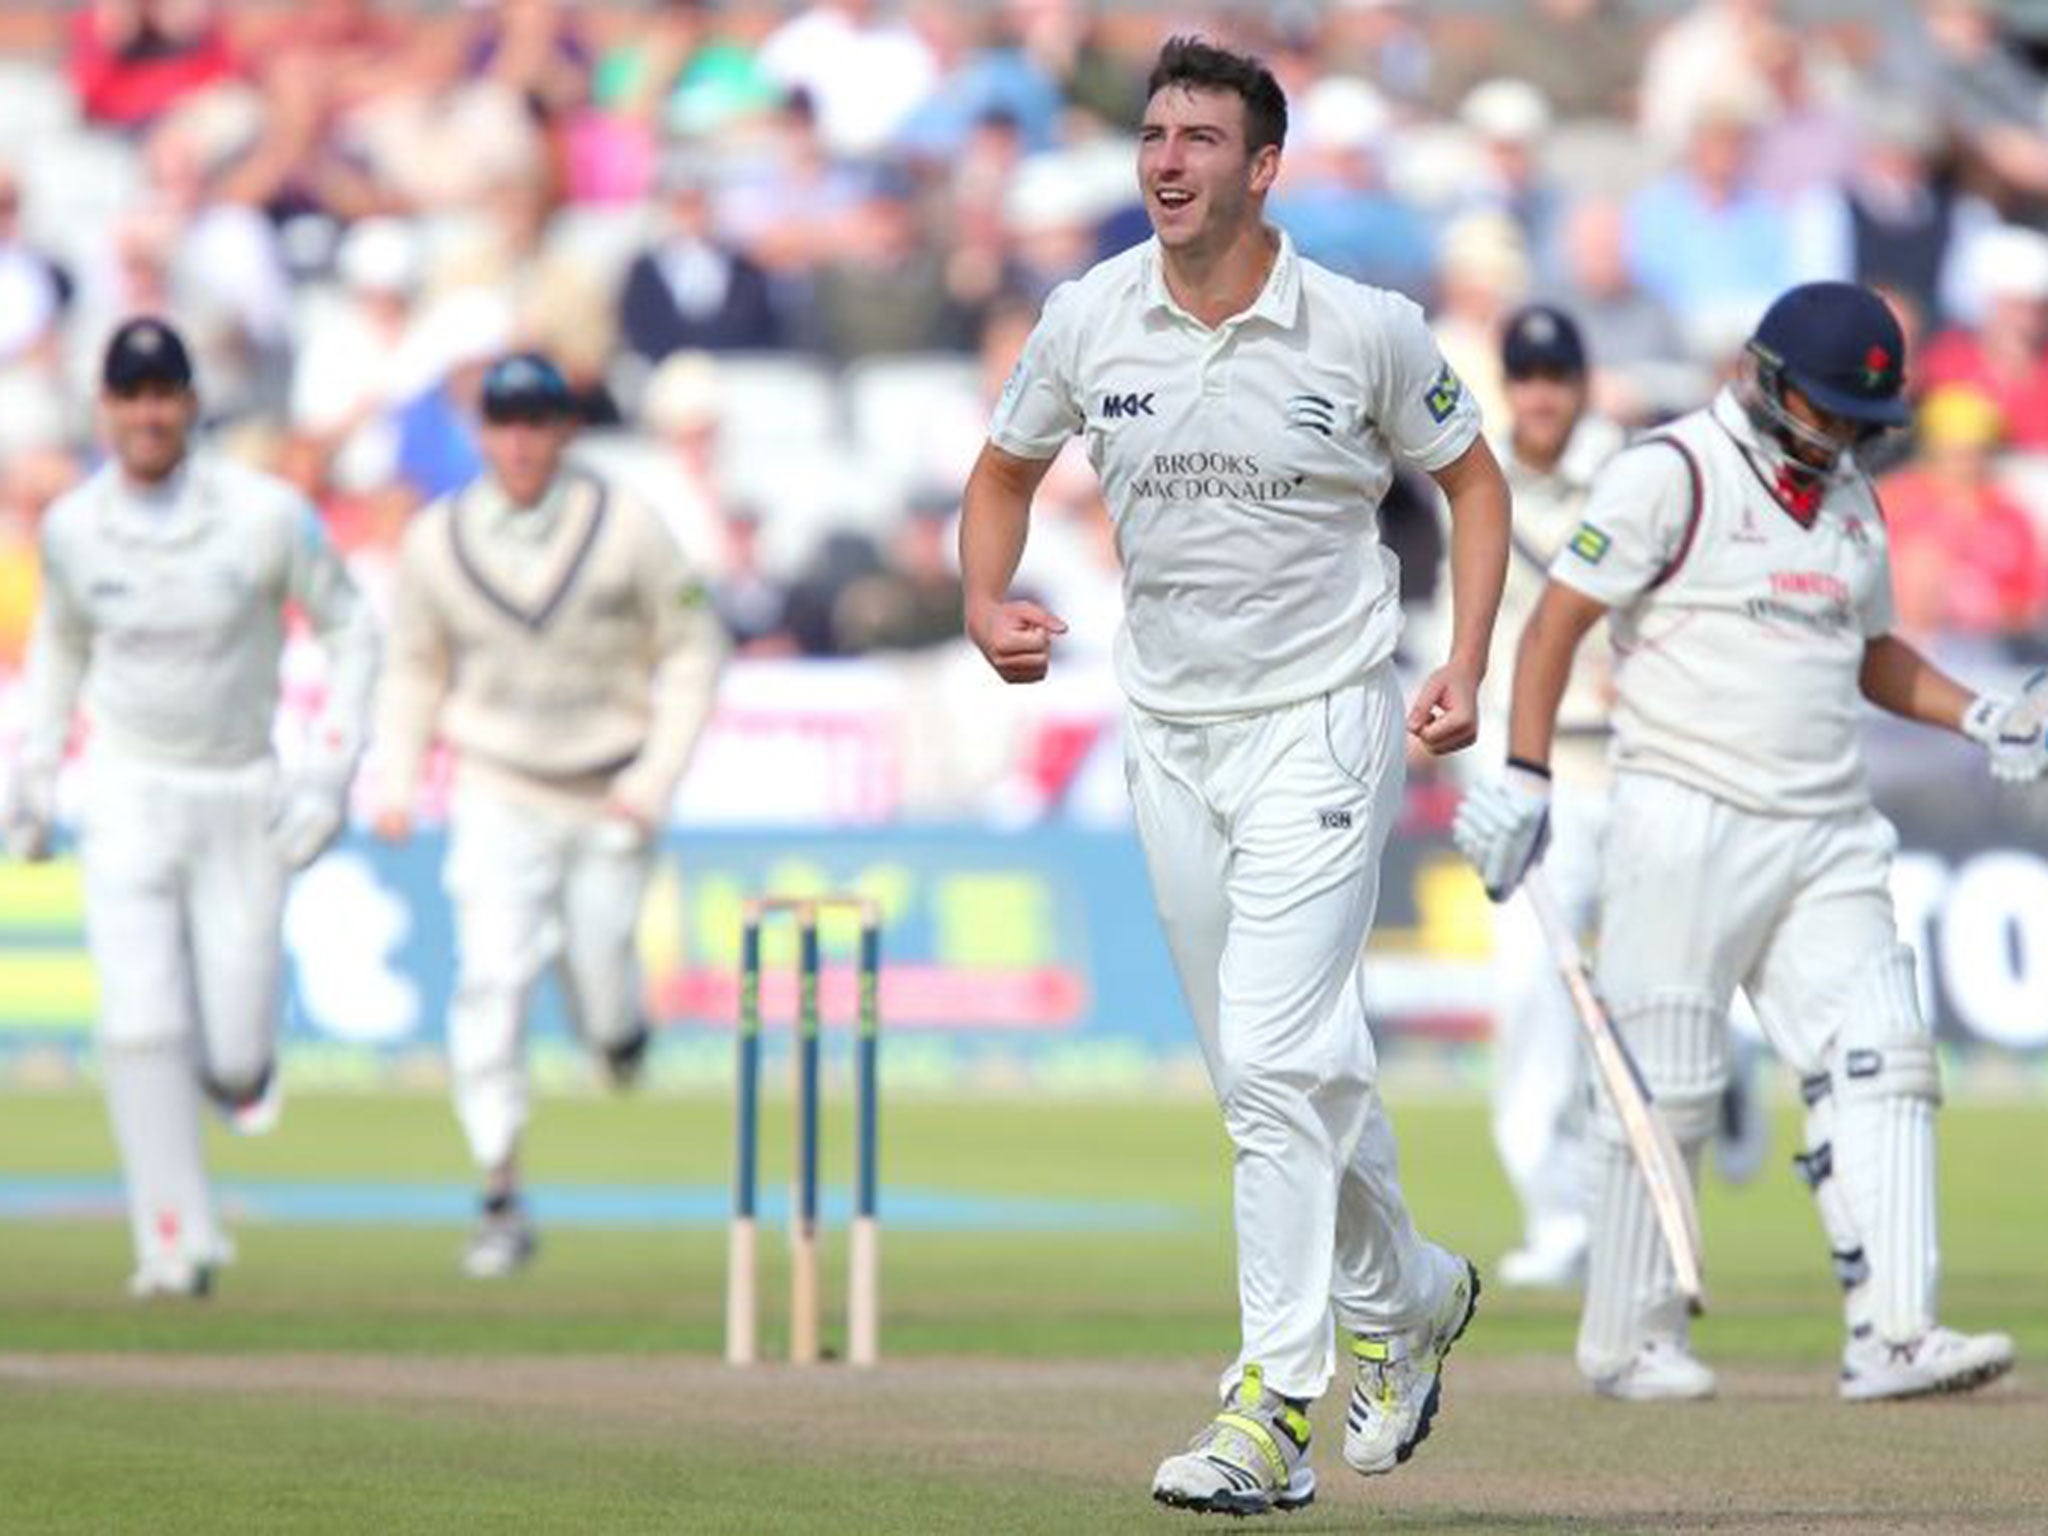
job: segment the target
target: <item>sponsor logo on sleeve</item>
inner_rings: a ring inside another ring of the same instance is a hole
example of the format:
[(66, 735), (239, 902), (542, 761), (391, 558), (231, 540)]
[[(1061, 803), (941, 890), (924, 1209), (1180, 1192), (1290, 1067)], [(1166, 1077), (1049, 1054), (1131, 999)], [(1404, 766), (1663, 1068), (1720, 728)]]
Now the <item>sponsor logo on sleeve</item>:
[(1441, 366), (1425, 396), (1425, 404), (1432, 419), (1440, 424), (1448, 420), (1457, 408), (1462, 397), (1462, 383), (1447, 363)]
[(1609, 535), (1589, 522), (1581, 523), (1570, 539), (1568, 546), (1573, 553), (1590, 564), (1598, 564), (1609, 550), (1611, 540)]
[(1106, 419), (1134, 418), (1141, 415), (1149, 417), (1155, 415), (1153, 407), (1154, 392), (1128, 392), (1104, 395), (1100, 414)]

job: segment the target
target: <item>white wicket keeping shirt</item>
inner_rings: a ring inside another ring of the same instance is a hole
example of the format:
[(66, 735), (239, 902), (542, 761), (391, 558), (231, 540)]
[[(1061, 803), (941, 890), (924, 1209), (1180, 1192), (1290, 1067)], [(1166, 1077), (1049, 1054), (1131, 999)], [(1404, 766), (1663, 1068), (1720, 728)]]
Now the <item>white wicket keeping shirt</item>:
[(1070, 435), (1082, 432), (1111, 513), (1124, 574), (1125, 618), (1114, 648), (1118, 679), (1135, 705), (1166, 718), (1201, 720), (1283, 707), (1352, 682), (1392, 655), (1400, 626), (1397, 561), (1380, 543), (1376, 513), (1398, 456), (1431, 471), (1455, 461), (1479, 434), (1478, 410), (1440, 355), (1419, 307), (1402, 296), (1358, 284), (1301, 259), (1284, 233), (1266, 285), (1250, 308), (1212, 329), (1183, 310), (1168, 293), (1156, 240), (1115, 257), (1053, 292), (995, 411), (990, 436), (995, 447), (1023, 459), (1050, 459)]
[(133, 760), (197, 766), (235, 766), (266, 758), (272, 746), (287, 602), (298, 604), (328, 649), (332, 668), (327, 712), (317, 750), (347, 764), (360, 746), (377, 653), (377, 631), (308, 500), (284, 482), (211, 455), (189, 457), (160, 487), (133, 487), (112, 462), (51, 505), (41, 531), (43, 594), (30, 656), (31, 718), (24, 762), (52, 769), (61, 758), (81, 678), (99, 744)]
[[(1890, 631), (1893, 615), (1886, 534), (1875, 494), (1862, 474), (1839, 474), (1805, 518), (1786, 508), (1769, 488), (1777, 457), (1763, 446), (1733, 394), (1725, 389), (1710, 407), (1685, 416), (1616, 457), (1600, 475), (1580, 526), (1552, 567), (1551, 577), (1609, 606), (1616, 654), (1615, 766), (1676, 779), (1758, 815), (1821, 816), (1861, 808), (1869, 803), (1861, 746), (1860, 672), (1867, 642)], [(1699, 473), (1697, 504), (1689, 459), (1659, 437), (1684, 445)]]

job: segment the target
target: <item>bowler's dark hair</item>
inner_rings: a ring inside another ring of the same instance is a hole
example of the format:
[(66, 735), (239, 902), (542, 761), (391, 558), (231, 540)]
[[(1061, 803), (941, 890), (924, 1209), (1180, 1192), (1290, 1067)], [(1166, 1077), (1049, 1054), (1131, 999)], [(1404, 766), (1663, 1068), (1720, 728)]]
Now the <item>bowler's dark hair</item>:
[(1254, 153), (1269, 145), (1278, 148), (1284, 143), (1288, 116), (1285, 95), (1271, 71), (1260, 60), (1213, 45), (1196, 36), (1173, 36), (1165, 43), (1147, 81), (1147, 99), (1168, 86), (1233, 93), (1244, 102), (1247, 148)]

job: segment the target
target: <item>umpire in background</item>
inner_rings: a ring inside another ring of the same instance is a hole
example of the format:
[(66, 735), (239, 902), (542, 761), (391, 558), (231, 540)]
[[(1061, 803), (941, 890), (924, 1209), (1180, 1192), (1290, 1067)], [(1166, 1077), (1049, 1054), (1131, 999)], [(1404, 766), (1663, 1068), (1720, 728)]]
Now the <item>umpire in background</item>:
[(522, 1025), (531, 987), (544, 968), (556, 965), (573, 1023), (615, 1085), (636, 1077), (648, 1042), (634, 942), (637, 917), (671, 796), (710, 709), (725, 646), (702, 584), (658, 516), (621, 490), (564, 458), (575, 429), (575, 402), (561, 373), (545, 355), (521, 352), (496, 361), (482, 381), (484, 475), (427, 508), (408, 529), (401, 548), (389, 665), (378, 701), (378, 832), (394, 840), (407, 836), (426, 756), (437, 735), (454, 753), (455, 776), (444, 882), (454, 908), (459, 972), (447, 1027), (457, 1113), (483, 1180), (482, 1217), (461, 1263), (477, 1279), (508, 1276), (531, 1259), (537, 1240), (519, 1199), (518, 1146), (529, 1112)]

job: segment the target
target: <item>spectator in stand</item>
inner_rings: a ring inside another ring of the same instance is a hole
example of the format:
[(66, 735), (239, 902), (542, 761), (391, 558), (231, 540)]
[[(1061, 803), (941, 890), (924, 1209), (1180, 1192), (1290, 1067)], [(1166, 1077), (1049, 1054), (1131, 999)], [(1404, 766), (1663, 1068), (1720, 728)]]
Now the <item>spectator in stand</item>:
[(484, 289), (460, 290), (435, 301), (420, 317), (421, 351), (435, 383), (398, 407), (392, 420), (397, 433), (396, 474), (423, 502), (448, 494), (475, 478), (484, 468), (480, 435), (482, 383), (489, 365), (512, 345), (515, 334), (514, 318), (501, 296)]
[(170, 234), (170, 278), (181, 329), (207, 382), (207, 414), (216, 419), (281, 416), (289, 390), (294, 320), (290, 278), (275, 224), (237, 190), (235, 168), (252, 153), (263, 132), (264, 109), (261, 95), (249, 86), (221, 85), (189, 97), (152, 127), (145, 142), (148, 206), (160, 213)]
[(1517, 225), (1541, 279), (1548, 281), (1556, 268), (1556, 240), (1566, 204), (1564, 193), (1542, 168), (1541, 146), (1551, 127), (1551, 110), (1539, 91), (1524, 80), (1502, 77), (1483, 82), (1465, 97), (1459, 108), (1459, 120), (1477, 138), (1485, 157), (1481, 175), (1463, 189), (1455, 205), (1461, 212), (1491, 209), (1505, 214)]
[(25, 239), (21, 231), (22, 187), (13, 165), (0, 157), (0, 374), (20, 367), (41, 372), (54, 369), (60, 357), (59, 330), (69, 298), (69, 280), (60, 268)]
[(714, 589), (714, 608), (731, 641), (734, 654), (741, 657), (788, 657), (799, 653), (799, 643), (789, 624), (790, 592), (788, 585), (769, 574), (763, 566), (760, 547), (761, 519), (756, 509), (735, 505), (724, 518), (724, 557), (722, 574)]
[(551, 127), (589, 99), (592, 57), (577, 19), (557, 0), (498, 0), (497, 4), (476, 15), (467, 42), (466, 70), (473, 79), (489, 79), (517, 93), (536, 122)]
[(143, 129), (192, 92), (235, 77), (239, 65), (219, 15), (209, 0), (90, 0), (77, 8), (71, 23), (69, 74), (84, 116), (95, 124), (126, 130)]
[(959, 153), (976, 127), (994, 116), (1011, 124), (1024, 152), (1043, 153), (1057, 146), (1063, 103), (1059, 83), (1023, 45), (1012, 21), (1006, 17), (989, 25), (984, 43), (971, 49), (939, 79), (931, 95), (897, 128), (892, 141), (896, 151), (920, 161), (943, 161)]
[(1831, 51), (1787, 25), (1764, 28), (1756, 43), (1758, 69), (1766, 91), (1750, 156), (1759, 188), (1781, 204), (1817, 188), (1839, 185), (1855, 161), (1860, 135), (1854, 104), (1857, 82)]
[(1773, 297), (1796, 281), (1783, 214), (1756, 185), (1750, 166), (1755, 110), (1740, 96), (1715, 96), (1699, 105), (1681, 163), (1632, 195), (1627, 210), (1627, 257), (1633, 280), (1688, 322), (1718, 314), (1739, 315), (1741, 325), (1752, 323)]
[(1996, 479), (1996, 455), (2005, 429), (1997, 404), (1969, 385), (1947, 385), (1930, 392), (1918, 410), (1918, 450), (1907, 466), (1885, 477), (1880, 486), (1902, 620), (1908, 631), (1922, 634), (2013, 635), (2036, 630), (2048, 604), (2048, 557), (2037, 524)]
[(652, 365), (679, 350), (732, 351), (776, 348), (784, 343), (784, 326), (764, 272), (751, 258), (715, 234), (709, 168), (695, 158), (678, 158), (666, 174), (665, 229), (657, 243), (633, 259), (620, 302), (620, 331), (624, 347)]
[(638, 491), (660, 516), (692, 562), (705, 570), (719, 566), (722, 515), (718, 470), (723, 388), (716, 359), (704, 351), (672, 353), (649, 377), (640, 399), (639, 421), (642, 431), (664, 450)]
[(1998, 408), (2010, 446), (2030, 451), (2048, 451), (2048, 235), (2017, 227), (2002, 227), (1974, 239), (1965, 258), (1984, 306), (1978, 322), (1972, 329), (1953, 328), (1932, 338), (1912, 369), (1915, 387), (1926, 393), (1950, 384), (1967, 384), (1987, 395)]
[(773, 114), (758, 141), (738, 147), (728, 175), (721, 178), (720, 227), (769, 274), (787, 316), (808, 303), (808, 274), (834, 247), (840, 229), (866, 194), (866, 178), (858, 168), (831, 153), (818, 129), (816, 109), (806, 93), (792, 92)]
[(883, 7), (874, 0), (815, 0), (765, 38), (758, 57), (765, 72), (789, 91), (802, 90), (815, 104), (821, 137), (834, 155), (858, 158), (878, 154), (935, 88), (939, 77), (939, 64), (927, 42), (909, 24), (880, 15)]
[(1084, 119), (1083, 136), (1092, 129), (1136, 133), (1145, 106), (1144, 71), (1106, 45), (1101, 36), (1100, 5), (1094, 0), (1007, 0), (1007, 11), (1023, 49), (1041, 71), (1058, 83), (1066, 106)]
[(912, 187), (903, 178), (886, 172), (877, 176), (862, 204), (843, 229), (837, 250), (817, 268), (814, 279), (816, 343), (825, 356), (840, 366), (868, 356), (910, 352), (969, 350), (978, 331), (978, 316), (956, 300), (946, 285), (945, 257), (921, 226)]
[(322, 475), (346, 492), (366, 492), (391, 475), (396, 443), (384, 412), (390, 404), (409, 399), (434, 383), (415, 322), (414, 307), (424, 261), (417, 232), (407, 221), (377, 217), (356, 223), (344, 236), (335, 261), (341, 292), (308, 307), (300, 325), (290, 400), (290, 425), (322, 463)]
[(1577, 319), (1593, 361), (1591, 396), (1595, 412), (1625, 423), (1641, 423), (1653, 415), (1658, 404), (1705, 398), (1706, 381), (1700, 377), (1674, 391), (1660, 383), (1660, 378), (1684, 352), (1681, 335), (1668, 309), (1633, 280), (1626, 257), (1626, 226), (1622, 205), (1606, 197), (1589, 196), (1574, 204), (1565, 215), (1560, 242), (1562, 273), (1554, 298)]
[(1446, 46), (1444, 80), (1437, 99), (1447, 103), (1460, 101), (1478, 82), (1505, 75), (1524, 79), (1541, 92), (1559, 118), (1566, 120), (1632, 118), (1635, 86), (1643, 57), (1638, 24), (1630, 9), (1613, 0), (1534, 0), (1533, 4), (1503, 7), (1482, 48), (1453, 57)]
[(593, 83), (594, 98), (601, 107), (650, 121), (677, 136), (709, 135), (772, 108), (783, 94), (761, 68), (755, 54), (720, 20), (718, 0), (660, 0), (651, 19), (625, 36), (599, 59)]
[(918, 651), (957, 643), (964, 629), (964, 607), (953, 533), (958, 497), (950, 489), (925, 491), (914, 496), (890, 535), (885, 569), (851, 582), (837, 596), (832, 619), (840, 654), (856, 655), (882, 651)]
[(1528, 297), (1533, 277), (1529, 254), (1518, 225), (1500, 211), (1482, 211), (1463, 215), (1445, 231), (1439, 255), (1438, 284), (1439, 306), (1430, 319), (1442, 356), (1463, 382), (1485, 420), (1506, 420), (1505, 378), (1500, 355), (1502, 321)]
[(1704, 116), (1725, 114), (1731, 105), (1753, 124), (1765, 115), (1773, 96), (1766, 65), (1769, 40), (1779, 25), (1779, 0), (1696, 0), (1686, 14), (1657, 35), (1647, 51), (1637, 97), (1642, 132), (1655, 148), (1675, 155), (1692, 143)]
[(1999, 11), (1989, 0), (1922, 0), (1918, 17), (1898, 34), (1888, 58), (1889, 70), (1913, 94), (1930, 102), (1967, 149), (1970, 160), (1992, 177), (2006, 200), (2048, 198), (2048, 133), (2043, 121), (2044, 78), (2001, 34)]
[(1943, 144), (1939, 124), (1918, 102), (1902, 94), (1867, 98), (1861, 107), (1858, 151), (1848, 175), (1839, 183), (1816, 188), (1794, 208), (1790, 222), (1797, 266), (1805, 279), (1854, 281), (1891, 290), (1907, 299), (1930, 326), (1942, 327), (1958, 302), (1968, 305), (1964, 256), (1974, 236), (1997, 224), (1992, 208), (1936, 169)]
[(1431, 93), (1437, 66), (1435, 46), (1422, 7), (1413, 0), (1338, 0), (1327, 12), (1321, 46), (1331, 72), (1347, 74), (1375, 83), (1405, 115), (1419, 112)]
[(1434, 289), (1435, 241), (1428, 224), (1414, 208), (1386, 188), (1382, 160), (1392, 115), (1383, 97), (1364, 81), (1332, 76), (1313, 85), (1302, 98), (1298, 123), (1268, 208), (1272, 223), (1288, 231), (1301, 255), (1358, 281), (1421, 297)]

